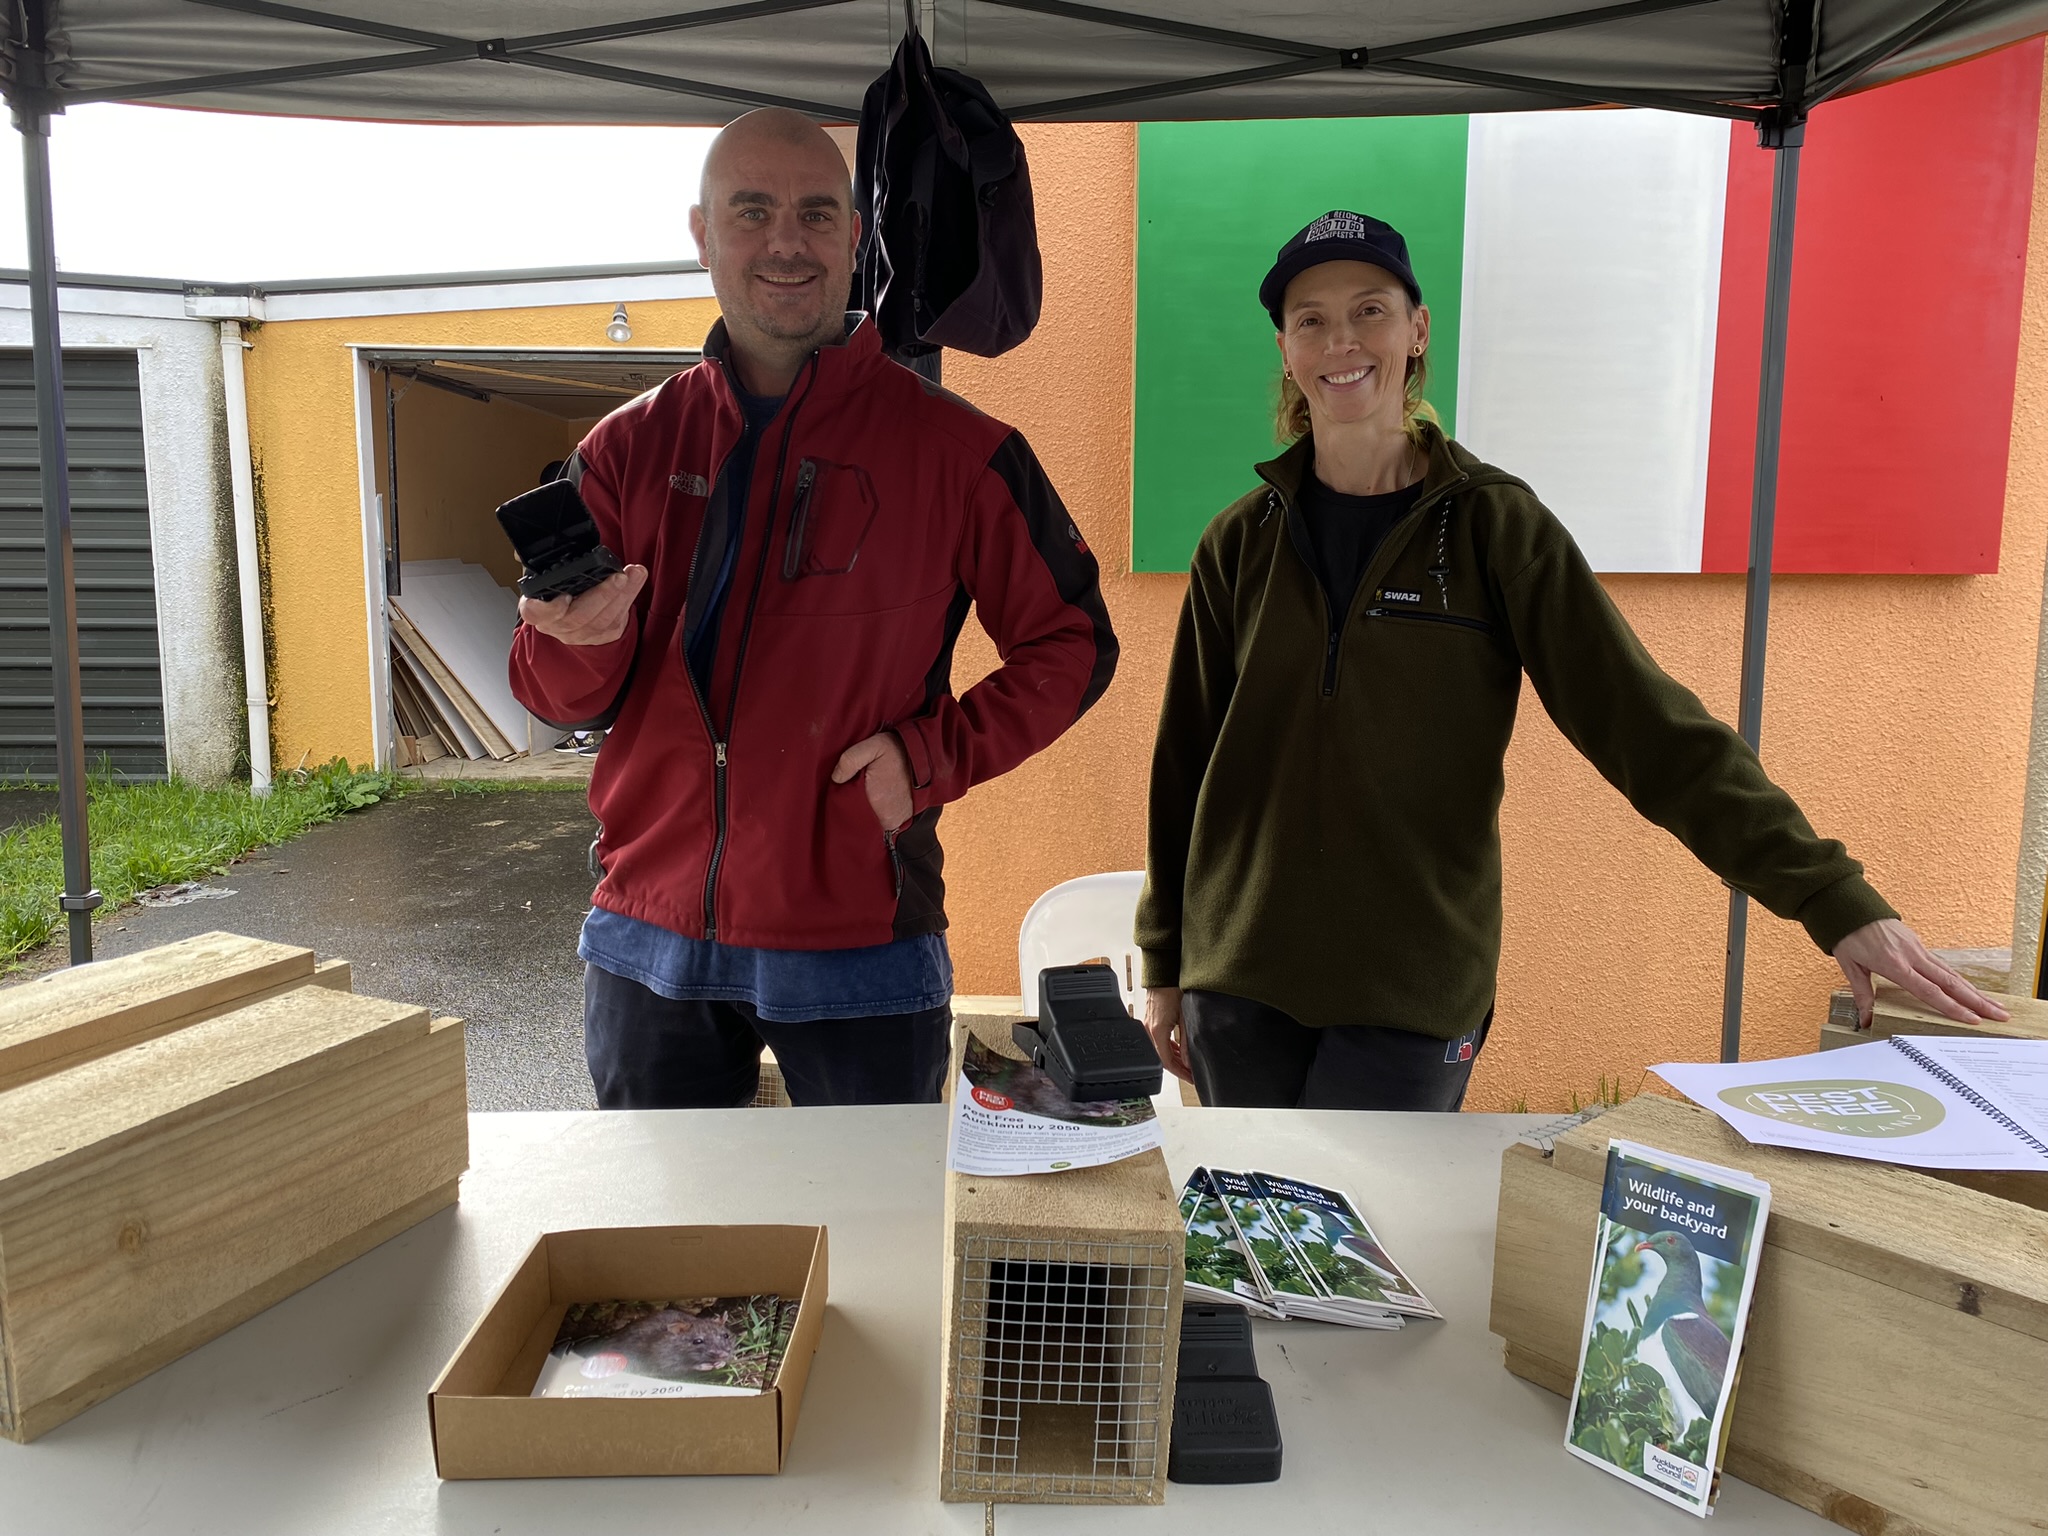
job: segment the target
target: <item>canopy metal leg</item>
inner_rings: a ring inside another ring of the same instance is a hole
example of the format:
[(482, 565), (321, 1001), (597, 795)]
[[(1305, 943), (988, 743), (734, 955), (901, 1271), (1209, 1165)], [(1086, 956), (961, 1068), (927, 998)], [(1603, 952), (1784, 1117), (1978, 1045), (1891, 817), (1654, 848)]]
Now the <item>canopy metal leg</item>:
[(34, 373), (45, 541), (60, 818), (66, 886), (58, 901), (68, 920), (71, 963), (81, 964), (92, 960), (91, 915), (103, 899), (91, 882), (72, 530), (48, 148), (49, 116), (27, 111), (16, 116), (23, 143)]
[[(1759, 745), (1763, 701), (1794, 231), (1803, 123), (1783, 129), (1781, 142), (1770, 145), (1776, 152), (1768, 243), (1767, 284), (1753, 477), (1751, 528), (1740, 679), (1738, 732), (1754, 751)], [(1749, 898), (1742, 891), (1730, 889), (1720, 1060), (1727, 1062), (1739, 1059)]]

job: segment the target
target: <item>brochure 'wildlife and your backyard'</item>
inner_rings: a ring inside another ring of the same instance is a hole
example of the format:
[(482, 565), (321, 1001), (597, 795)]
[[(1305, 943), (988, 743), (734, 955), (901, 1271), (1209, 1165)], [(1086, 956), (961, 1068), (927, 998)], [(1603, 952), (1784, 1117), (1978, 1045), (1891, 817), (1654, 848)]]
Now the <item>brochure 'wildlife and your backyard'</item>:
[(1617, 1140), (1610, 1145), (1579, 1366), (1567, 1428), (1567, 1450), (1690, 1512), (1705, 1516), (1713, 1503), (1770, 1195), (1770, 1186), (1744, 1173)]

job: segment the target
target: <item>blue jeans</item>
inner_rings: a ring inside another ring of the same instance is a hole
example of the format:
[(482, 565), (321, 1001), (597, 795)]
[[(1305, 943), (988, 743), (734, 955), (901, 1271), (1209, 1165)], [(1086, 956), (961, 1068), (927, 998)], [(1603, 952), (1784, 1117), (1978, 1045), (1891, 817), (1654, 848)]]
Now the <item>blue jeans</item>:
[(910, 1014), (796, 1023), (763, 1020), (748, 1003), (668, 999), (638, 982), (588, 964), (585, 985), (585, 1055), (601, 1109), (744, 1107), (756, 1095), (762, 1046), (774, 1051), (793, 1105), (937, 1103), (949, 1057), (952, 1016), (949, 1005)]

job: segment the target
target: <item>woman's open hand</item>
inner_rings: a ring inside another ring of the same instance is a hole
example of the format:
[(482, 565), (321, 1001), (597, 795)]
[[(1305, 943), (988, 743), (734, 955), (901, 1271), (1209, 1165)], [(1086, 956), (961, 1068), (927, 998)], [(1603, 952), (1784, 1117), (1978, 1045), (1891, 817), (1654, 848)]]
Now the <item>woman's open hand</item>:
[(1832, 952), (1848, 980), (1858, 1010), (1859, 1024), (1867, 1028), (1871, 1020), (1875, 994), (1873, 974), (1890, 980), (1925, 1005), (1960, 1023), (2006, 1020), (2010, 1015), (1927, 949), (1912, 928), (1896, 919), (1883, 919), (1864, 925), (1843, 938)]
[(1192, 1073), (1182, 1033), (1182, 992), (1177, 986), (1145, 989), (1144, 1025), (1162, 1064), (1177, 1077), (1192, 1082)]

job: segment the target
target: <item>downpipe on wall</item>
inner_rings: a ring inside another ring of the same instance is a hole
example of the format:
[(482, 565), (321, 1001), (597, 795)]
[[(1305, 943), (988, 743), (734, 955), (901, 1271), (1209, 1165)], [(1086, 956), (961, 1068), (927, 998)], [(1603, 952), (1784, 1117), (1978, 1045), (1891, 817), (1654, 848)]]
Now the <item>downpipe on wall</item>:
[(238, 574), (252, 793), (260, 797), (269, 794), (272, 784), (270, 727), (261, 594), (261, 580), (243, 354), (250, 345), (243, 339), (240, 318), (220, 320), (219, 328)]

